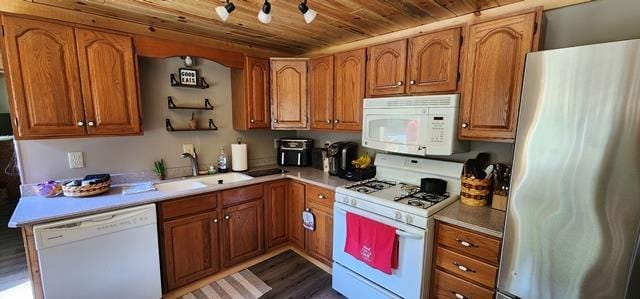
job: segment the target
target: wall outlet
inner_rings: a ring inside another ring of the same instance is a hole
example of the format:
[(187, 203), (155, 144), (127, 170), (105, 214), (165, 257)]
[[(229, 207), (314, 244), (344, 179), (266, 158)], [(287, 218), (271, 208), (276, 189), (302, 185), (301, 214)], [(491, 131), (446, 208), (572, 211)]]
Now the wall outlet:
[(68, 158), (69, 168), (73, 169), (78, 168), (83, 168), (84, 166), (83, 156), (83, 152), (68, 152)]
[(183, 148), (183, 152), (181, 153), (188, 153), (195, 156), (195, 150), (193, 144), (183, 144), (182, 146)]

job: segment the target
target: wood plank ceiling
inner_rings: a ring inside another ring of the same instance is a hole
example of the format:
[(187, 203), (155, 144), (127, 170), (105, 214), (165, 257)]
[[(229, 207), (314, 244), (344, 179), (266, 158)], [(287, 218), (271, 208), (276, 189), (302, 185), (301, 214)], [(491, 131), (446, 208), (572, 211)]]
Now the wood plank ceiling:
[(271, 0), (273, 20), (270, 24), (263, 24), (258, 21), (257, 14), (263, 4), (263, 0), (232, 0), (236, 7), (227, 22), (222, 22), (215, 13), (215, 7), (224, 4), (225, 0), (23, 0), (32, 2), (144, 24), (152, 28), (160, 28), (269, 49), (298, 54), (376, 36), (387, 33), (472, 13), (486, 9), (522, 1), (523, 0), (308, 0), (308, 6), (318, 12), (317, 18), (310, 24), (306, 24), (297, 8), (299, 0)]

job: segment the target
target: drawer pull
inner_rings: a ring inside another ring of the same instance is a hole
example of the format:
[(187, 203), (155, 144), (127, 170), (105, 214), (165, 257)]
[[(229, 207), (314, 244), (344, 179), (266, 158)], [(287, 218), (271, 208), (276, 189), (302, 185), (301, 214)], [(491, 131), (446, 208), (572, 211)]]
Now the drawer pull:
[(319, 194), (316, 196), (320, 199), (326, 199), (327, 197), (323, 195)]
[(477, 247), (475, 248), (479, 247), (479, 246), (470, 242), (456, 238), (455, 240), (463, 246), (466, 247)]
[(461, 294), (451, 290), (452, 293), (454, 294), (455, 298), (460, 299), (464, 299), (469, 298)]
[(460, 270), (466, 272), (476, 272), (476, 271), (472, 269), (460, 264), (456, 262), (453, 262), (453, 266), (454, 265)]

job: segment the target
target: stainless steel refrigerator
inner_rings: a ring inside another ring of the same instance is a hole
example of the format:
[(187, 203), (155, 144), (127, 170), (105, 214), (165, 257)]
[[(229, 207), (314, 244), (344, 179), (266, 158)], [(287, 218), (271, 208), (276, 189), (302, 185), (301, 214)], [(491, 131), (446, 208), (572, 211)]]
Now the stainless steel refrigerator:
[(498, 298), (640, 298), (640, 257), (638, 253), (640, 221), (640, 39), (539, 52), (528, 54), (527, 59), (517, 133), (510, 198), (504, 235), (498, 285)]

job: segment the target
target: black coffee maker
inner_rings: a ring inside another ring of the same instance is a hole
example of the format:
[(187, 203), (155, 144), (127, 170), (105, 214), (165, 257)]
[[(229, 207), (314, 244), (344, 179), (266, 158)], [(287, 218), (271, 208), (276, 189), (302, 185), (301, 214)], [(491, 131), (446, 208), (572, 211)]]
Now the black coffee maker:
[(327, 149), (329, 161), (329, 174), (336, 176), (344, 177), (346, 173), (352, 171), (354, 167), (351, 162), (357, 158), (357, 149), (358, 145), (353, 142), (336, 142), (329, 145)]

